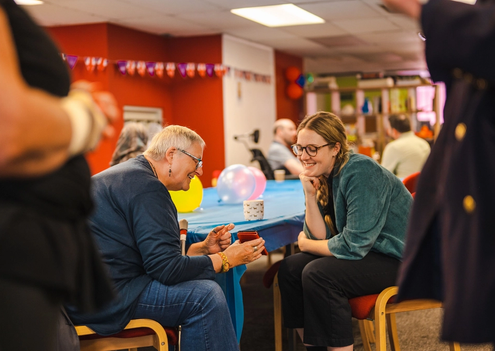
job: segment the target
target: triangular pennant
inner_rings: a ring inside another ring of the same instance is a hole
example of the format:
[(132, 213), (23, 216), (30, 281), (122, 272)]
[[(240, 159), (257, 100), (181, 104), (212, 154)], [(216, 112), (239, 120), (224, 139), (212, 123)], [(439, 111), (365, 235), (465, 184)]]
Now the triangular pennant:
[(222, 77), (223, 75), (223, 65), (221, 64), (215, 64), (214, 69), (215, 73), (218, 77)]
[(157, 62), (155, 65), (155, 72), (158, 77), (161, 78), (163, 77), (164, 69), (164, 63), (162, 62)]
[(75, 66), (77, 62), (78, 58), (78, 56), (72, 55), (66, 55), (66, 59), (68, 64), (71, 70), (72, 69), (75, 67)]
[(206, 73), (206, 65), (203, 63), (198, 63), (197, 65), (197, 69), (199, 76), (204, 77), (205, 77)]
[(119, 70), (122, 75), (126, 75), (126, 73), (128, 61), (124, 60), (119, 60), (117, 63)]
[(178, 68), (180, 75), (184, 78), (186, 77), (187, 73), (187, 63), (180, 63), (176, 66), (178, 66)]
[(206, 72), (209, 77), (212, 77), (214, 73), (214, 66), (216, 65), (212, 64), (207, 64), (205, 65), (206, 67)]
[(251, 81), (252, 75), (252, 73), (250, 72), (245, 72), (245, 78), (247, 81)]
[(133, 75), (134, 75), (136, 68), (136, 62), (131, 60), (132, 61), (127, 61), (126, 69), (128, 74), (132, 76)]
[(187, 63), (186, 71), (188, 76), (191, 78), (193, 78), (195, 75), (196, 64), (194, 63)]
[(145, 76), (146, 72), (146, 63), (143, 61), (138, 61), (137, 64), (137, 68), (136, 66), (139, 75), (143, 77)]
[(154, 62), (146, 62), (146, 67), (149, 74), (149, 75), (153, 77), (155, 73), (155, 67), (156, 63)]
[(86, 68), (89, 72), (93, 72), (96, 66), (96, 58), (92, 57), (85, 57), (84, 61), (85, 63)]
[(171, 78), (173, 78), (175, 74), (176, 64), (172, 62), (168, 62), (166, 65), (166, 67), (167, 75)]
[(96, 59), (97, 70), (100, 71), (104, 71), (106, 68), (108, 64), (108, 59), (100, 57)]

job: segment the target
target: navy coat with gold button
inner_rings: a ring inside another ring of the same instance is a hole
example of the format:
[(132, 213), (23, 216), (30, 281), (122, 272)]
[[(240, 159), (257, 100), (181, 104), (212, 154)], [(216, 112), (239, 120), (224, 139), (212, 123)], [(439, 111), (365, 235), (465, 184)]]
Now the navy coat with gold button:
[(410, 221), (399, 281), (399, 296), (400, 300), (414, 298), (435, 298), (442, 301), (445, 308), (442, 335), (443, 340), (473, 343), (495, 341), (495, 3), (469, 5), (448, 0), (431, 0), (423, 6), (421, 19), (426, 41), (426, 57), (432, 78), (436, 81), (444, 81), (447, 86), (447, 100), (444, 113), (445, 122), (418, 181), (417, 190)]

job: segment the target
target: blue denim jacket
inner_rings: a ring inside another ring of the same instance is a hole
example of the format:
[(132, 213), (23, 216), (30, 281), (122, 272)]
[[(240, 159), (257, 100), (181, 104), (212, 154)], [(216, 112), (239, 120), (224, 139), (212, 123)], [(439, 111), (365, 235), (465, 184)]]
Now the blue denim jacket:
[[(335, 224), (338, 234), (332, 237), (328, 226), (326, 236), (330, 252), (339, 259), (357, 260), (363, 258), (370, 250), (401, 259), (405, 241), (407, 222), (412, 201), (412, 196), (397, 177), (370, 158), (359, 154), (351, 154), (348, 162), (342, 169), (338, 175), (334, 175), (332, 185), (335, 216)], [(304, 230), (308, 238), (315, 239), (305, 223)], [(320, 211), (323, 216), (323, 208), (319, 205)]]

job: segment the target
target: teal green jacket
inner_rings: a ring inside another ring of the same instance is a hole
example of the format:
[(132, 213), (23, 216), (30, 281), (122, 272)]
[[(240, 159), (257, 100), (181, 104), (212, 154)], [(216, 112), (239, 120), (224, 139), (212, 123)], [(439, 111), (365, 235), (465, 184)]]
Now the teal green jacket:
[[(338, 234), (332, 237), (329, 229), (327, 226), (326, 237), (330, 252), (339, 259), (357, 260), (362, 258), (372, 251), (385, 254), (401, 260), (404, 245), (409, 213), (413, 201), (412, 196), (397, 177), (370, 158), (359, 154), (351, 154), (348, 162), (342, 169), (338, 175), (334, 175), (332, 185), (335, 215), (335, 224)], [(316, 239), (310, 232), (305, 222), (304, 231), (309, 238)], [(323, 209), (318, 203), (320, 211), (323, 216)]]

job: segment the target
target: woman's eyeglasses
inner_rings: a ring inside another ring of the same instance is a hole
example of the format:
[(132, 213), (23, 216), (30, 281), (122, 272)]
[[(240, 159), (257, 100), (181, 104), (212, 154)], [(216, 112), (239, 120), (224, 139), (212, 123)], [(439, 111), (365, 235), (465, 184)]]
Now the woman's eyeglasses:
[(203, 167), (203, 162), (201, 158), (196, 157), (182, 149), (178, 148), (178, 150), (187, 155), (193, 159), (197, 162), (196, 165), (196, 169)]
[(293, 153), (297, 156), (302, 156), (304, 149), (308, 155), (308, 156), (312, 157), (316, 156), (319, 149), (326, 146), (333, 145), (332, 143), (328, 143), (320, 146), (310, 144), (304, 147), (298, 144), (295, 144), (291, 145), (291, 146)]

